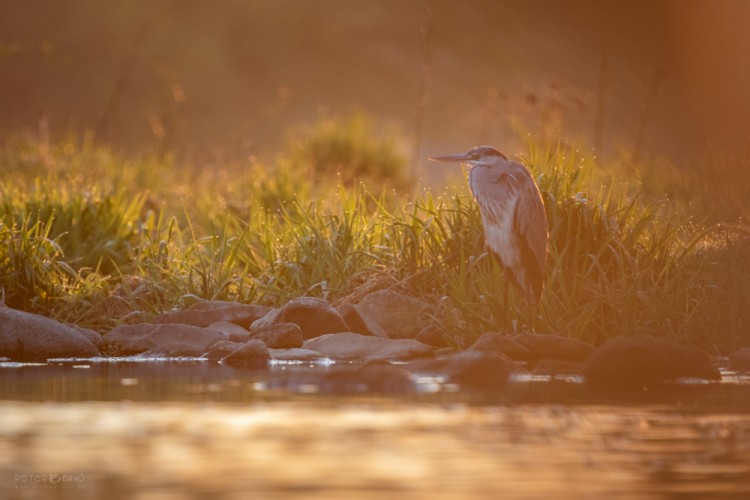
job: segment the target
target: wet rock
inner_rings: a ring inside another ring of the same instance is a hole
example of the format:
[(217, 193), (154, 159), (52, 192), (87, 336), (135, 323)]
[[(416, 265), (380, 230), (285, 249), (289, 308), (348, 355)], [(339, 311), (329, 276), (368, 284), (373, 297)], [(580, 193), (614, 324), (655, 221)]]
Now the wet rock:
[(469, 389), (486, 390), (493, 390), (503, 387), (508, 381), (513, 369), (513, 361), (506, 356), (499, 353), (474, 351), (467, 350), (462, 352), (437, 359), (413, 362), (406, 366), (409, 370), (418, 374), (440, 375), (448, 378), (449, 381)]
[(14, 361), (45, 361), (50, 358), (85, 357), (94, 357), (100, 355), (100, 351), (86, 335), (74, 328), (40, 315), (25, 312), (4, 307), (0, 307), (0, 357), (7, 357)]
[(539, 359), (552, 359), (575, 362), (584, 362), (594, 350), (593, 346), (589, 344), (579, 340), (552, 334), (523, 334), (512, 337), (513, 340), (526, 348), (530, 351), (529, 363), (532, 367)]
[(202, 355), (210, 361), (213, 362), (218, 362), (233, 352), (241, 347), (245, 343), (236, 342), (228, 340), (223, 340), (215, 343), (210, 346), (207, 352)]
[(550, 359), (542, 359), (537, 362), (532, 372), (533, 375), (555, 376), (578, 375), (582, 374), (583, 369), (583, 365), (579, 363), (575, 363), (567, 361)]
[(529, 361), (532, 357), (531, 351), (526, 347), (517, 342), (508, 336), (494, 332), (486, 332), (477, 338), (477, 340), (467, 349), (473, 351), (502, 353), (515, 360), (524, 361)]
[(183, 311), (172, 311), (156, 316), (151, 322), (158, 324), (184, 324), (203, 327), (220, 322), (232, 322), (244, 327), (249, 327), (251, 323), (266, 315), (272, 308), (266, 306), (242, 304), (238, 303), (221, 301), (208, 301), (197, 303)]
[(269, 351), (272, 359), (282, 361), (318, 361), (326, 359), (322, 354), (316, 351), (301, 348), (277, 349), (270, 348)]
[(250, 329), (251, 333), (257, 331), (261, 328), (280, 323), (293, 323), (299, 326), (304, 339), (314, 338), (324, 334), (344, 332), (348, 331), (348, 327), (344, 320), (336, 309), (323, 299), (310, 297), (301, 297), (290, 301), (280, 308), (271, 311), (263, 317), (253, 322)]
[(301, 347), (303, 343), (303, 339), (301, 330), (299, 326), (293, 323), (278, 323), (272, 325), (257, 327), (251, 332), (252, 338), (261, 340), (265, 343), (267, 347), (276, 349), (297, 348)]
[(364, 335), (376, 335), (368, 326), (359, 311), (358, 305), (350, 304), (344, 304), (336, 308), (341, 315), (348, 327), (347, 331)]
[(247, 342), (222, 359), (221, 363), (234, 367), (245, 368), (262, 368), (267, 367), (271, 358), (269, 351), (266, 346), (262, 341), (256, 339), (252, 339)]
[(358, 310), (368, 326), (376, 335), (397, 339), (414, 339), (421, 329), (429, 323), (430, 306), (424, 302), (408, 295), (390, 290), (381, 290), (367, 295), (358, 303)]
[(297, 370), (293, 368), (281, 371), (275, 371), (265, 383), (267, 387), (272, 389), (277, 388), (304, 393), (341, 393), (346, 394), (371, 393), (401, 394), (414, 392), (415, 386), (409, 372), (401, 367), (382, 361), (371, 361), (365, 363), (334, 365), (324, 370)]
[(616, 337), (607, 341), (592, 354), (585, 364), (583, 372), (588, 385), (601, 388), (641, 389), (663, 382), (681, 378), (701, 378), (711, 380), (720, 380), (720, 372), (712, 365), (707, 353), (698, 348), (683, 345), (664, 339), (643, 335), (632, 337)]
[(211, 329), (183, 324), (158, 324), (145, 323), (133, 325), (122, 325), (115, 328), (103, 337), (106, 349), (115, 351), (123, 355), (138, 354), (148, 352), (154, 355), (159, 354), (166, 356), (201, 356), (214, 343), (226, 339), (223, 333)]
[(251, 333), (246, 329), (236, 323), (221, 321), (222, 322), (213, 323), (206, 328), (218, 331), (224, 334), (227, 339), (234, 342), (245, 342), (251, 338)]
[(329, 334), (305, 341), (302, 347), (319, 352), (325, 356), (334, 359), (365, 359), (402, 360), (433, 355), (433, 348), (413, 339), (384, 339), (379, 337), (369, 336), (348, 332), (346, 333)]
[(431, 346), (440, 348), (449, 346), (449, 344), (441, 330), (434, 325), (427, 325), (419, 331), (415, 338), (418, 341)]
[(738, 372), (744, 372), (742, 373), (750, 372), (750, 347), (745, 347), (737, 351), (736, 351), (729, 356), (729, 361), (728, 368), (733, 371)]
[(372, 361), (364, 364), (352, 367), (337, 367), (326, 373), (324, 380), (327, 389), (337, 392), (400, 393), (413, 392), (415, 386), (409, 372), (401, 367), (383, 361)]

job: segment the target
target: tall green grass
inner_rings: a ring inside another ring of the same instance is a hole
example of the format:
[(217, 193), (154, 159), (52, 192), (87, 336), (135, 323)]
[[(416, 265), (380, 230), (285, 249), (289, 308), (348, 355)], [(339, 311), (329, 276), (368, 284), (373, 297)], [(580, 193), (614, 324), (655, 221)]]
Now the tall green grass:
[(385, 190), (373, 193), (361, 185), (318, 181), (299, 175), (298, 167), (287, 158), (270, 167), (254, 161), (205, 169), (179, 168), (174, 160), (147, 157), (126, 159), (105, 148), (75, 141), (54, 146), (48, 158), (35, 157), (33, 144), (6, 145), (0, 164), (0, 284), (6, 304), (104, 331), (121, 322), (144, 321), (158, 312), (208, 298), (277, 305), (299, 295), (320, 296), (335, 304), (355, 302), (372, 290), (391, 288), (418, 296), (434, 305), (434, 322), (455, 345), (467, 345), (482, 332), (502, 330), (550, 332), (599, 343), (618, 334), (651, 333), (723, 351), (750, 341), (750, 231), (741, 224), (716, 226), (696, 223), (674, 202), (644, 202), (617, 182), (596, 180), (596, 164), (569, 147), (531, 145), (524, 160), (543, 191), (550, 229), (549, 252), (543, 301), (536, 307), (525, 306), (511, 287), (506, 304), (504, 274), (484, 248), (479, 212), (462, 180), (442, 193), (424, 192), (406, 198)]

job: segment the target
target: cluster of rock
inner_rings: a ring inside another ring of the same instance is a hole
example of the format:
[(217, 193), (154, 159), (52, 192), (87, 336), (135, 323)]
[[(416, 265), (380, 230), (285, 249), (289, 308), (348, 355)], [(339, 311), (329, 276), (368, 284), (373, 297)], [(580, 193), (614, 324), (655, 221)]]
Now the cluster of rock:
[[(548, 334), (524, 334), (511, 336), (498, 333), (485, 333), (464, 351), (454, 351), (430, 322), (430, 307), (422, 301), (393, 291), (385, 290), (369, 294), (358, 303), (335, 308), (323, 299), (305, 297), (292, 300), (280, 308), (215, 301), (199, 303), (186, 310), (165, 313), (146, 323), (119, 326), (102, 336), (92, 331), (62, 324), (44, 317), (0, 307), (0, 356), (19, 361), (45, 361), (50, 358), (86, 358), (100, 356), (102, 352), (149, 357), (207, 357), (209, 361), (240, 368), (265, 369), (272, 360), (349, 360), (361, 362), (378, 384), (409, 385), (416, 375), (437, 376), (466, 388), (490, 389), (503, 386), (514, 372), (528, 370), (537, 375), (581, 375), (591, 387), (638, 389), (681, 378), (720, 379), (720, 373), (703, 350), (650, 336), (616, 337), (596, 348), (579, 340)], [(730, 356), (730, 370), (750, 371), (750, 347)]]

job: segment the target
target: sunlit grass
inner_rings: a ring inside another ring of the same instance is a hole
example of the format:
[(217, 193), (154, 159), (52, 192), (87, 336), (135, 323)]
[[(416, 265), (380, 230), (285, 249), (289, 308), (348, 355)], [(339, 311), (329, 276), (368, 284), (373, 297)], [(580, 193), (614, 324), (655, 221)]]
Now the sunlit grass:
[(104, 331), (119, 322), (144, 321), (158, 312), (208, 298), (278, 306), (300, 295), (323, 297), (333, 303), (355, 302), (372, 290), (393, 287), (435, 304), (434, 320), (453, 344), (466, 345), (482, 332), (504, 329), (556, 333), (598, 343), (619, 334), (650, 333), (722, 350), (750, 342), (750, 231), (742, 224), (714, 226), (694, 222), (680, 205), (668, 201), (644, 202), (616, 182), (594, 181), (594, 162), (569, 147), (531, 145), (524, 160), (536, 177), (545, 200), (551, 232), (545, 288), (541, 305), (528, 308), (511, 289), (506, 305), (503, 272), (484, 250), (479, 212), (463, 182), (440, 193), (425, 191), (409, 198), (389, 192), (387, 175), (373, 188), (338, 181), (340, 177), (314, 181), (298, 173), (293, 162), (282, 160), (272, 167), (252, 161), (200, 169), (177, 166), (173, 160), (150, 157), (126, 159), (105, 148), (71, 140), (55, 146), (42, 158), (28, 141), (7, 145), (0, 160), (0, 284), (6, 304)]

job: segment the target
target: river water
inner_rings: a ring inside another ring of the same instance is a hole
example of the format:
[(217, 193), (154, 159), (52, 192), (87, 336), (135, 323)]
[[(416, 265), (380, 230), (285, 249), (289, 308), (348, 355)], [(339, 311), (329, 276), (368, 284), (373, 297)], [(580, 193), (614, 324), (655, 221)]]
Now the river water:
[(646, 499), (673, 498), (750, 498), (750, 378), (726, 372), (721, 383), (686, 381), (656, 391), (625, 394), (590, 393), (577, 378), (517, 377), (502, 391), (467, 393), (435, 380), (419, 380), (415, 391), (374, 393), (357, 386), (335, 386), (316, 377), (335, 367), (328, 365), (275, 365), (270, 372), (248, 372), (191, 360), (164, 362), (87, 362), (71, 360), (41, 365), (0, 363), (0, 498), (152, 499), (245, 498), (484, 498), (537, 499), (623, 498)]

